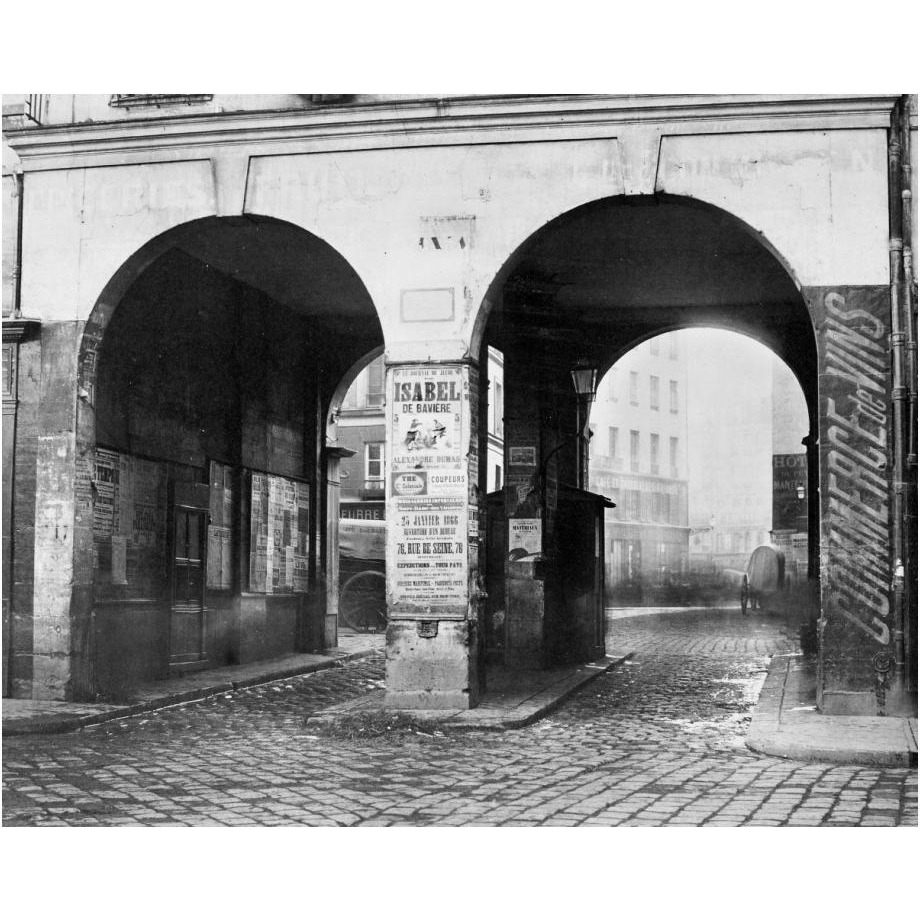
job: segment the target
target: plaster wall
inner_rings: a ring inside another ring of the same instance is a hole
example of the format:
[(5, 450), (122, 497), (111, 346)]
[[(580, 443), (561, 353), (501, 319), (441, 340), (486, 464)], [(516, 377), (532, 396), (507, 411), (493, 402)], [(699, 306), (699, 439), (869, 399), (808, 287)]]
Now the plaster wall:
[(260, 156), (257, 150), (228, 153), (205, 148), (186, 148), (177, 162), (29, 172), (25, 182), (23, 306), (45, 320), (86, 318), (106, 284), (125, 261), (162, 231), (206, 215), (248, 213), (278, 217), (315, 233), (338, 250), (360, 275), (380, 313), (390, 360), (418, 359), (419, 354), (443, 360), (463, 356), (474, 337), (478, 310), (494, 278), (519, 245), (549, 220), (586, 202), (631, 191), (644, 194), (660, 191), (707, 201), (746, 221), (780, 256), (802, 285), (884, 283), (887, 278), (886, 176), (885, 135), (881, 130), (817, 131), (662, 137), (659, 147), (624, 129), (608, 139), (483, 144), (471, 130), (470, 145)]

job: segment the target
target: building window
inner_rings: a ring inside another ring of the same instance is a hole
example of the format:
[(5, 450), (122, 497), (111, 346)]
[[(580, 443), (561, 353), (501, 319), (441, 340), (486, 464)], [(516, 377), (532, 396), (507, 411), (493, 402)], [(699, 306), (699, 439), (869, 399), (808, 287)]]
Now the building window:
[(659, 377), (652, 375), (650, 378), (650, 409), (657, 411), (659, 408), (660, 403), (659, 388)]
[(649, 349), (651, 355), (656, 356), (659, 354), (659, 350), (660, 342), (659, 337), (655, 337), (649, 341)]
[(652, 433), (650, 436), (650, 455), (651, 473), (654, 475), (658, 475), (660, 467), (659, 462), (660, 436), (656, 433)]
[(669, 337), (669, 359), (678, 359), (678, 336), (672, 333)]
[(638, 386), (639, 376), (638, 372), (630, 372), (629, 385), (629, 397), (631, 405), (639, 405), (638, 390)]
[(632, 472), (639, 472), (639, 458), (640, 436), (639, 432), (635, 430), (630, 430), (630, 468)]
[(384, 359), (381, 357), (372, 362), (368, 368), (366, 406), (380, 406), (384, 405), (384, 378), (385, 374)]
[(607, 373), (608, 399), (616, 403), (617, 399), (616, 393), (617, 373), (617, 368), (613, 368)]
[(619, 453), (619, 429), (616, 427), (610, 427), (608, 430), (608, 455), (615, 460)]
[(384, 442), (368, 442), (365, 446), (365, 479), (369, 481), (381, 481), (384, 477), (385, 453), (385, 447)]
[(494, 396), (492, 408), (492, 425), (491, 429), (493, 434), (502, 434), (503, 404), (503, 387), (501, 382), (496, 381), (494, 387)]
[(679, 401), (678, 382), (675, 380), (669, 380), (669, 392), (670, 412), (673, 414), (677, 414), (679, 410)]
[(679, 439), (676, 437), (671, 437), (669, 442), (670, 464), (670, 477), (675, 479), (679, 478), (679, 465), (678, 461), (679, 445)]
[(626, 500), (626, 515), (628, 520), (639, 520), (641, 511), (640, 506), (640, 492), (637, 490), (627, 490), (625, 494)]

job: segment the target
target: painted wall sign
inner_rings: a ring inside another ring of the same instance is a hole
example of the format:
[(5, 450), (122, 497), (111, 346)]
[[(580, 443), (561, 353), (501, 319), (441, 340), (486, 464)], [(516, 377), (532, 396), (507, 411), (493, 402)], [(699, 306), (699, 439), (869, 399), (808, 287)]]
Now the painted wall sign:
[(340, 505), (339, 517), (343, 520), (368, 520), (381, 521), (385, 520), (385, 501), (369, 501), (351, 502), (343, 501)]
[(468, 475), (463, 447), (468, 441), (468, 391), (462, 366), (439, 366), (395, 368), (391, 371), (389, 409), (391, 413), (390, 445), (391, 471), (388, 510), (388, 599), (393, 617), (430, 618), (465, 617), (468, 588)]
[(887, 465), (887, 389), (889, 377), (885, 322), (862, 304), (849, 304), (839, 292), (828, 292), (823, 301), (826, 312), (823, 335), (824, 356), (822, 439), (824, 471), (823, 551), (828, 555), (829, 616), (839, 615), (883, 646), (890, 642), (889, 611), (890, 565), (888, 555), (889, 533), (889, 491)]
[[(797, 454), (773, 454), (773, 506), (772, 525), (774, 530), (790, 530), (803, 532), (807, 530), (807, 500), (805, 496), (808, 481), (806, 453)], [(800, 489), (803, 493), (799, 499)]]

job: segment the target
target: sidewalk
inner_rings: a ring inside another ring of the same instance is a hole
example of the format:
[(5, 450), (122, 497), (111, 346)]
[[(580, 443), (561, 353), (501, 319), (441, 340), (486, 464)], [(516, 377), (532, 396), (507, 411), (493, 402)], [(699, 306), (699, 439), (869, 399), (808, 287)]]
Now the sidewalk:
[(523, 727), (545, 716), (581, 686), (632, 657), (633, 652), (612, 654), (589, 663), (544, 670), (510, 670), (497, 666), (489, 668), (484, 692), (477, 707), (469, 709), (427, 710), (396, 710), (385, 706), (385, 691), (377, 691), (318, 712), (307, 720), (308, 725), (333, 727), (337, 724), (356, 718), (372, 719), (398, 713), (416, 722), (424, 723), (442, 730), (472, 729), (485, 730), (503, 730)]
[(794, 759), (885, 766), (908, 766), (917, 763), (917, 719), (858, 716), (824, 716), (816, 711), (816, 676), (813, 662), (800, 654), (773, 656), (746, 740), (747, 747), (757, 752)]
[(42, 733), (47, 734), (74, 731), (86, 726), (206, 698), (234, 690), (334, 667), (343, 662), (363, 657), (384, 647), (384, 634), (340, 634), (338, 647), (323, 654), (295, 654), (255, 663), (217, 668), (144, 684), (135, 689), (132, 703), (118, 704), (73, 703), (41, 700), (7, 699), (2, 700), (2, 736)]

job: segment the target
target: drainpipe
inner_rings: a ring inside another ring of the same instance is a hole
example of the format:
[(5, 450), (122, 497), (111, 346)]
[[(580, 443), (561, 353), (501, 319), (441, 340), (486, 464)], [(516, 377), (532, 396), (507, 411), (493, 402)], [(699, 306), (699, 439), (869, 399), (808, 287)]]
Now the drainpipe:
[[(12, 696), (13, 688), (15, 603), (14, 605), (12, 569), (15, 552), (15, 530), (11, 522), (7, 535), (8, 545), (7, 549), (11, 567), (9, 582), (6, 586), (9, 604), (6, 634), (4, 638), (6, 653), (6, 684), (2, 692), (5, 697)], [(14, 307), (11, 319), (18, 320), (21, 316), (21, 292), (24, 180), (23, 172), (17, 165), (14, 169), (17, 220), (15, 249), (14, 276)], [(18, 411), (18, 380), (14, 379), (11, 384), (14, 403), (13, 411), (11, 455), (13, 459), (9, 472), (10, 482), (11, 508), (3, 508), (3, 513), (12, 517), (15, 500), (14, 478), (15, 474), (16, 438)], [(19, 371), (19, 346), (17, 341), (15, 348), (15, 367), (17, 378)]]
[(904, 371), (906, 338), (902, 323), (904, 255), (902, 199), (902, 160), (904, 152), (901, 142), (903, 99), (898, 102), (893, 110), (889, 138), (889, 248), (890, 270), (890, 353), (892, 370), (893, 460), (892, 500), (893, 572), (892, 591), (893, 611), (892, 650), (894, 670), (892, 682), (896, 693), (904, 688), (905, 667), (904, 654), (904, 485), (906, 417), (908, 394)]
[(902, 309), (906, 339), (907, 380), (909, 408), (908, 423), (907, 466), (915, 470), (917, 465), (917, 349), (914, 290), (914, 273), (912, 243), (912, 220), (913, 206), (911, 184), (911, 144), (910, 117), (911, 101), (909, 96), (901, 96), (900, 122), (901, 172), (900, 181), (902, 257), (903, 282), (901, 291)]
[(916, 676), (913, 667), (916, 657), (916, 613), (917, 481), (918, 446), (917, 441), (917, 338), (915, 275), (913, 256), (913, 215), (911, 149), (911, 96), (905, 95), (900, 98), (901, 198), (903, 280), (901, 297), (906, 343), (908, 406), (905, 499), (906, 507), (902, 521), (905, 575), (904, 585), (911, 588), (905, 592), (900, 628), (901, 652), (898, 661), (902, 662), (900, 676), (902, 688), (907, 691), (916, 691)]

